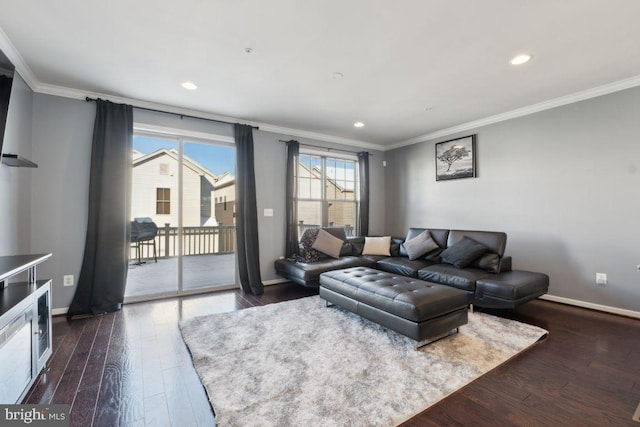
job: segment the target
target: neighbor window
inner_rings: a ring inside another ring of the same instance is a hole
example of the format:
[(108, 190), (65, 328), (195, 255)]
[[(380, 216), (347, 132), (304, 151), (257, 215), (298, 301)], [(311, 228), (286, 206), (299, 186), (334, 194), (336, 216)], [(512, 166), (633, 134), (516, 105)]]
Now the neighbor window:
[(296, 172), (297, 186), (297, 214), (299, 225), (299, 237), (306, 229), (322, 226), (344, 227), (348, 236), (357, 234), (355, 229), (358, 205), (357, 194), (357, 160), (336, 158), (306, 154), (300, 154)]
[(169, 164), (167, 163), (160, 163), (159, 166), (159, 171), (160, 175), (170, 175), (170, 171)]
[(157, 188), (156, 195), (156, 214), (163, 215), (170, 215), (170, 204), (171, 206), (170, 197), (170, 188)]

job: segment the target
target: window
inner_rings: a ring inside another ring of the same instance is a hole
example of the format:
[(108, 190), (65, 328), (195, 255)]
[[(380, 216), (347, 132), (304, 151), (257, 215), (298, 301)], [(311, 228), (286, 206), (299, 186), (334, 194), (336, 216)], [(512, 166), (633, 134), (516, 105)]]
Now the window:
[(300, 154), (296, 173), (297, 185), (297, 197), (299, 229), (300, 237), (306, 229), (321, 226), (343, 226), (348, 236), (357, 234), (355, 230), (358, 206), (357, 187), (357, 161), (353, 159), (334, 158), (307, 154)]
[(170, 175), (170, 171), (169, 164), (167, 163), (160, 163), (159, 166), (159, 174), (162, 175)]
[(170, 215), (170, 204), (171, 206), (170, 197), (170, 188), (157, 188), (156, 195), (156, 214), (163, 215)]

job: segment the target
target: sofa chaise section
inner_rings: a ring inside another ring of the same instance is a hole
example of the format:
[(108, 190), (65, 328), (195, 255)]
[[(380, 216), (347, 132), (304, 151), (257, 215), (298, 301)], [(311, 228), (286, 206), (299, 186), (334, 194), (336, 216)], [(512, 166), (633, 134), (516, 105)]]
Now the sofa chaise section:
[(278, 274), (290, 280), (295, 283), (308, 287), (318, 287), (320, 274), (324, 272), (355, 267), (375, 267), (376, 260), (360, 256), (343, 256), (338, 259), (324, 259), (320, 261), (308, 263), (298, 262), (288, 259), (280, 259), (275, 261), (275, 269)]

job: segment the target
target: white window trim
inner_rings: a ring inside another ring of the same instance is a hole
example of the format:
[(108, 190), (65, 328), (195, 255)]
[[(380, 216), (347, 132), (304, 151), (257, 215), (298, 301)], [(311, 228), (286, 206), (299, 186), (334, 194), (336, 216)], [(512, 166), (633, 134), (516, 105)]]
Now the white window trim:
[(358, 158), (356, 154), (342, 153), (336, 152), (328, 150), (321, 150), (302, 148), (301, 146), (300, 151), (300, 155), (308, 155), (324, 157), (342, 159), (346, 160), (350, 160), (358, 162)]
[(181, 138), (186, 141), (195, 142), (210, 142), (225, 143), (234, 145), (236, 140), (232, 137), (208, 133), (204, 132), (192, 131), (182, 129), (166, 127), (141, 123), (134, 123), (134, 134), (142, 136), (155, 137), (161, 137), (165, 139), (177, 140)]

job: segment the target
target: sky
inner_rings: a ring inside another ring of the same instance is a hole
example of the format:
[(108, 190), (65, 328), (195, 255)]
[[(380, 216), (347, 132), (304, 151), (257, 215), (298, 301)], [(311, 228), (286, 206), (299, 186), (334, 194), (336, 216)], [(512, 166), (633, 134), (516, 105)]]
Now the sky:
[[(233, 147), (209, 144), (186, 142), (184, 144), (184, 155), (195, 161), (217, 175), (221, 175), (225, 172), (229, 172), (235, 176), (235, 150)], [(144, 154), (147, 154), (162, 148), (173, 149), (178, 149), (178, 142), (174, 140), (168, 140), (134, 135), (133, 142), (133, 148)]]

